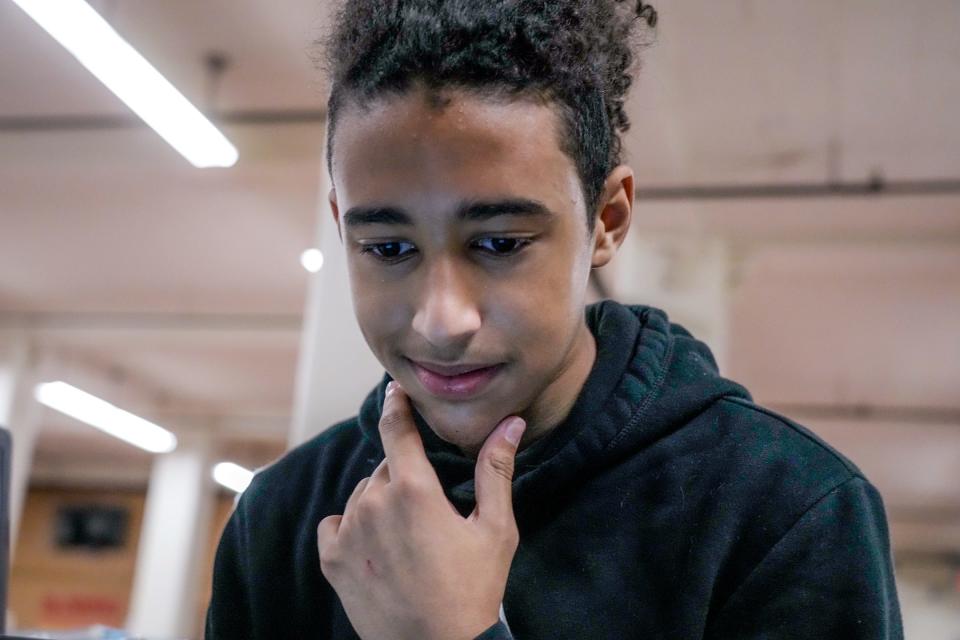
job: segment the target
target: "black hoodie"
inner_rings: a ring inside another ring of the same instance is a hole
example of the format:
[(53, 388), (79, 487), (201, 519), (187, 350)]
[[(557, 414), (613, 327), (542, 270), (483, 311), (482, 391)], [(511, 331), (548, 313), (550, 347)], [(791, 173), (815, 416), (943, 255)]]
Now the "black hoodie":
[[(517, 454), (513, 491), (520, 543), (512, 564), (503, 604), (510, 632), (502, 623), (484, 633), (485, 638), (623, 640), (824, 638), (876, 640), (902, 637), (885, 514), (879, 494), (854, 465), (802, 426), (752, 403), (746, 388), (720, 377), (709, 349), (656, 308), (622, 305), (609, 300), (586, 307), (586, 320), (597, 341), (597, 359), (571, 412), (555, 430)], [(256, 475), (226, 526), (217, 554), (206, 635), (209, 640), (357, 637), (319, 566), (315, 527), (327, 515), (340, 514), (355, 485), (374, 470), (383, 457), (378, 428), (388, 374), (362, 404), (359, 415), (332, 427)], [(449, 499), (464, 515), (474, 508), (474, 462), (436, 436), (414, 410), (425, 448)]]

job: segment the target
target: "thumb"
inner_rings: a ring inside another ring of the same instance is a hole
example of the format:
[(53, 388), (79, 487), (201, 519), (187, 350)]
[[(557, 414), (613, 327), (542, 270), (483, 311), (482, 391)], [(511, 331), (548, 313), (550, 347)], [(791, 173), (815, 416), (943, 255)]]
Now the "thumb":
[(525, 421), (517, 416), (511, 416), (501, 422), (487, 438), (478, 455), (475, 475), (476, 505), (472, 518), (495, 526), (515, 525), (512, 502), (512, 483), (514, 471), (515, 459), (520, 439), (526, 427)]

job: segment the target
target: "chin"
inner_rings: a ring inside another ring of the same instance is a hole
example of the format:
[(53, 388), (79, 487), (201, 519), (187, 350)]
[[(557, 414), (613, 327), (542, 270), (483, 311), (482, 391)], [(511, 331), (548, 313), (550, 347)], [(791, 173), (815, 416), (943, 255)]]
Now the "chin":
[(476, 452), (480, 449), (488, 436), (505, 416), (499, 416), (490, 411), (476, 405), (472, 406), (465, 404), (458, 407), (437, 407), (422, 403), (413, 402), (418, 411), (436, 435), (443, 440), (458, 447), (462, 450)]

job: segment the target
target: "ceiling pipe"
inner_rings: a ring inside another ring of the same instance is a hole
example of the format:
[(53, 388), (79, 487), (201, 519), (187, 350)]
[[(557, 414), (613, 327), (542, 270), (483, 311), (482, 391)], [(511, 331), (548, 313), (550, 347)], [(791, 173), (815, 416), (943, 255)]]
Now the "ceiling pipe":
[[(698, 185), (681, 185), (670, 187), (637, 187), (635, 194), (637, 202), (668, 201), (825, 198), (839, 197), (943, 195), (960, 194), (960, 179), (887, 180), (882, 174), (877, 173), (862, 181), (846, 181), (828, 180), (822, 183), (761, 183)], [(134, 129), (144, 127), (142, 120), (132, 115), (0, 116), (0, 133), (29, 133)], [(292, 110), (248, 110), (216, 111), (208, 114), (213, 122), (230, 125), (278, 125), (321, 124), (326, 121), (326, 109), (296, 109)]]
[(877, 174), (862, 182), (788, 183), (716, 185), (703, 186), (697, 185), (657, 188), (639, 187), (634, 194), (637, 201), (691, 200), (795, 199), (812, 198), (898, 196), (960, 194), (960, 179), (910, 180), (887, 181), (882, 175)]

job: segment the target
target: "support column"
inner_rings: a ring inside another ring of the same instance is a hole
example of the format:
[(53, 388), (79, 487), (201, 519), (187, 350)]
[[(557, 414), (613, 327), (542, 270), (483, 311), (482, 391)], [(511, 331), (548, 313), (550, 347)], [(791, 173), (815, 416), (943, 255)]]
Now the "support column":
[(176, 451), (155, 457), (151, 473), (139, 543), (133, 587), (126, 629), (131, 636), (165, 638), (193, 637), (198, 612), (199, 567), (203, 565), (202, 554), (209, 537), (214, 490), (211, 474), (210, 438), (198, 435), (189, 439), (182, 438)]
[(20, 519), (28, 488), (34, 448), (43, 408), (33, 399), (33, 388), (40, 380), (37, 354), (25, 332), (11, 332), (5, 334), (0, 342), (0, 424), (9, 429), (13, 444), (13, 454), (11, 460), (9, 506), (10, 528), (10, 550), (15, 549)]
[(357, 413), (364, 398), (382, 376), (383, 369), (370, 351), (356, 322), (350, 292), (345, 254), (329, 204), (330, 182), (324, 161), (321, 171), (318, 192), (317, 230), (314, 241), (324, 256), (324, 265), (320, 271), (311, 275), (306, 299), (296, 382), (293, 415), (288, 441), (290, 447), (296, 446), (336, 423)]

